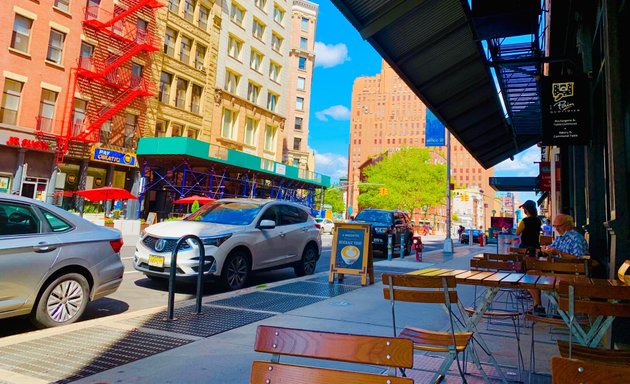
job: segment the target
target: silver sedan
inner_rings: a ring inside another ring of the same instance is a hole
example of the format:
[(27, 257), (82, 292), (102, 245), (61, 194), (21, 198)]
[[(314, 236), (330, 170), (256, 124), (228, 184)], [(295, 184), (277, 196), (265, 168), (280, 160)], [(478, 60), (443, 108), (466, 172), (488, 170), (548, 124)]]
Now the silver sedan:
[(40, 328), (68, 324), (76, 321), (83, 313), (89, 301), (103, 297), (116, 291), (122, 282), (124, 268), (119, 253), (123, 243), (119, 231), (95, 225), (60, 208), (32, 199), (0, 193), (0, 319), (11, 317), (29, 315), (33, 323)]

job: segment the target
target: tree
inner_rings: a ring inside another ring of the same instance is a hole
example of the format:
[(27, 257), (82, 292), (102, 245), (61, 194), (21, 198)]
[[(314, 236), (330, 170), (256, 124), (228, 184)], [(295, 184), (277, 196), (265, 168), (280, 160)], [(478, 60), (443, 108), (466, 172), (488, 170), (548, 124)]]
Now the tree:
[(332, 205), (332, 212), (344, 212), (344, 204), (342, 192), (339, 188), (335, 186), (335, 187), (327, 189), (324, 194), (324, 203)]
[(361, 209), (368, 207), (386, 209), (399, 209), (411, 212), (424, 206), (433, 207), (445, 203), (446, 187), (446, 164), (435, 164), (432, 160), (431, 152), (427, 149), (421, 148), (404, 148), (391, 154), (375, 164), (367, 167), (364, 171), (366, 179), (364, 185), (360, 185), (359, 205)]

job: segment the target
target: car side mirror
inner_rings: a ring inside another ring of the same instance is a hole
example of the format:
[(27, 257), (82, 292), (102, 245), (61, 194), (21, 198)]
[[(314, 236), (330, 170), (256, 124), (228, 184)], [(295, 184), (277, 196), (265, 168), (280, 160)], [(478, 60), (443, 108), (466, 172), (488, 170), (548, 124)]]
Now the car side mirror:
[(261, 221), (258, 226), (259, 229), (271, 229), (275, 228), (276, 224), (275, 221), (271, 220), (261, 220)]

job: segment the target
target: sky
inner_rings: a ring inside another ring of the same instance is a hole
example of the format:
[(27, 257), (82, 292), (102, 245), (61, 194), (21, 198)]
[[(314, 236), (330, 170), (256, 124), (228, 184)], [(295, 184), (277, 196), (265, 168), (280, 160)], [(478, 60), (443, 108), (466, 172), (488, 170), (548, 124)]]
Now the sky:
[[(379, 54), (366, 42), (362, 39), (357, 31), (329, 0), (310, 0), (319, 5), (319, 13), (317, 25), (315, 46), (316, 56), (312, 87), (310, 111), (309, 146), (315, 151), (316, 172), (330, 176), (333, 183), (338, 182), (339, 178), (347, 174), (351, 98), (354, 79), (363, 76), (373, 76), (380, 73), (382, 60)], [(538, 176), (538, 167), (534, 162), (540, 160), (540, 149), (534, 146), (514, 157), (513, 161), (507, 160), (495, 166), (495, 176)], [(521, 201), (529, 199), (536, 200), (535, 193), (520, 193), (518, 197)]]

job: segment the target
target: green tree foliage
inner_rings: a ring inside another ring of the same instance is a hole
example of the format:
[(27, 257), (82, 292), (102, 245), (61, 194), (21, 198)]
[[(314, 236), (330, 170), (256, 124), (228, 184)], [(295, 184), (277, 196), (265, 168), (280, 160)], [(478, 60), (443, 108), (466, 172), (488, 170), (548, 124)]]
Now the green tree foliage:
[(459, 215), (458, 217), (457, 213), (453, 213), (452, 218), (452, 220), (456, 222), (459, 221)]
[(191, 208), (191, 213), (193, 213), (197, 211), (200, 207), (200, 205), (198, 201), (196, 200), (192, 203)]
[(340, 213), (344, 211), (344, 205), (342, 192), (337, 185), (332, 188), (326, 189), (324, 196), (324, 204), (331, 204), (333, 212)]
[(364, 170), (365, 180), (364, 185), (360, 185), (359, 205), (360, 209), (371, 207), (385, 209), (399, 209), (411, 212), (424, 206), (433, 207), (445, 203), (446, 173), (446, 164), (434, 164), (430, 150), (422, 148), (403, 148)]

